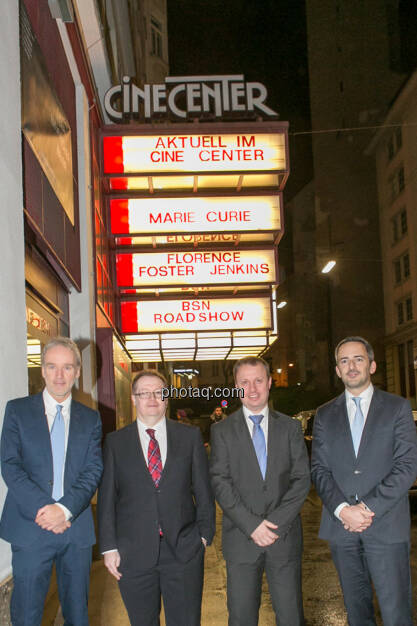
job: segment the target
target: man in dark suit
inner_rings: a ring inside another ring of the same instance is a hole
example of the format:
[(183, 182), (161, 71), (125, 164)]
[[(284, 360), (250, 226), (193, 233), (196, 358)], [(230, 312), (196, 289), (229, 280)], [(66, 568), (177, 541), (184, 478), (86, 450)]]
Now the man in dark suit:
[(212, 427), (210, 469), (215, 496), (223, 512), (223, 553), (226, 560), (229, 626), (257, 626), (261, 595), (262, 573), (266, 572), (270, 594), (277, 621), (282, 626), (298, 626), (304, 623), (301, 588), (302, 527), (299, 513), (310, 487), (310, 475), (306, 448), (299, 422), (268, 408), (268, 402), (271, 379), (268, 365), (262, 358), (247, 357), (235, 362), (234, 373), (236, 387), (243, 390), (242, 408)]
[(416, 431), (409, 403), (405, 399), (374, 388), (371, 383), (371, 376), (376, 370), (373, 348), (362, 337), (347, 337), (338, 344), (335, 353), (337, 374), (345, 384), (345, 392), (338, 397), (318, 409), (314, 422), (312, 456), (312, 477), (318, 493), (324, 504), (319, 536), (329, 541), (333, 559), (339, 575), (350, 626), (372, 626), (376, 625), (372, 596), (372, 581), (378, 598), (384, 626), (412, 626), (410, 563), (410, 522), (408, 492), (417, 475), (417, 444)]
[(104, 455), (104, 472), (99, 491), (98, 510), (100, 547), (104, 555), (104, 562), (109, 571), (119, 582), (119, 586), (132, 626), (158, 626), (162, 594), (167, 626), (198, 626), (200, 622), (204, 558), (204, 549), (212, 540), (215, 529), (215, 507), (209, 481), (207, 457), (199, 428), (165, 418), (167, 403), (162, 390), (168, 386), (165, 379), (157, 370), (143, 370), (136, 375), (132, 387), (132, 399), (136, 408), (137, 421), (107, 436)]
[(91, 560), (91, 547), (95, 542), (94, 527), (90, 505), (91, 499), (96, 490), (102, 471), (101, 446), (101, 421), (98, 413), (71, 399), (71, 390), (80, 373), (81, 358), (76, 344), (68, 338), (58, 337), (47, 343), (42, 354), (42, 375), (45, 381), (45, 390), (39, 394), (13, 400), (7, 404), (1, 441), (1, 471), (8, 490), (0, 524), (0, 536), (12, 544), (13, 589), (11, 603), (11, 617), (13, 626), (40, 626), (53, 563), (56, 565), (59, 598), (65, 622), (74, 626), (88, 626), (87, 606)]

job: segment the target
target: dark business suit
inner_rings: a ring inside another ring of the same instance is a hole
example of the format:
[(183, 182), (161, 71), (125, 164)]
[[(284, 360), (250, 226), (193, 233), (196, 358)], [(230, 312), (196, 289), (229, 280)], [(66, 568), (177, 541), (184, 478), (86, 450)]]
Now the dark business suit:
[[(310, 476), (307, 453), (299, 422), (275, 411), (269, 411), (266, 475), (263, 479), (242, 408), (212, 427), (210, 469), (215, 496), (223, 512), (223, 553), (232, 576), (228, 576), (228, 591), (229, 625), (252, 626), (258, 624), (258, 616), (262, 568), (266, 571), (272, 603), (277, 616), (277, 623), (283, 626), (295, 626), (303, 623), (301, 588), (302, 529), (299, 513), (310, 487)], [(265, 518), (278, 525), (279, 539), (265, 549), (257, 545), (251, 538), (252, 533)], [(239, 564), (260, 564), (257, 574), (245, 580), (242, 569), (239, 576)], [(246, 607), (240, 600), (247, 598)], [(238, 573), (238, 581), (232, 572)]]
[[(312, 477), (318, 493), (324, 503), (319, 536), (330, 542), (334, 560), (340, 577), (350, 624), (354, 626), (375, 625), (370, 575), (376, 590), (385, 626), (411, 626), (411, 586), (409, 564), (410, 521), (408, 491), (417, 474), (417, 443), (416, 430), (408, 401), (400, 397), (375, 389), (372, 397), (357, 456), (355, 456), (346, 406), (345, 393), (318, 409), (314, 423), (312, 457)], [(362, 500), (375, 514), (371, 526), (361, 533), (349, 532), (335, 516), (333, 511), (343, 502), (353, 505)], [(354, 580), (359, 581), (360, 595)], [(365, 552), (367, 566), (361, 557)]]
[[(211, 542), (215, 531), (215, 516), (214, 501), (209, 482), (207, 457), (199, 429), (167, 419), (167, 456), (158, 488), (154, 485), (142, 450), (136, 421), (126, 427), (107, 436), (104, 454), (104, 470), (98, 498), (99, 538), (101, 552), (118, 549), (121, 559), (119, 570), (122, 575), (119, 585), (132, 624), (159, 624), (160, 593), (155, 592), (150, 606), (144, 606), (141, 584), (135, 582), (135, 578), (143, 581), (148, 572), (151, 576), (161, 565), (182, 563), (184, 572), (189, 567), (188, 581), (189, 589), (188, 598), (189, 606), (184, 613), (175, 614), (182, 609), (175, 606), (176, 600), (184, 595), (181, 581), (179, 590), (162, 589), (167, 623), (178, 626), (195, 626), (200, 623), (200, 617), (204, 551), (201, 538)], [(159, 529), (164, 533), (161, 540)]]
[[(0, 524), (0, 536), (12, 544), (13, 560), (14, 589), (11, 606), (12, 620), (14, 625), (26, 624), (32, 626), (40, 624), (53, 561), (56, 561), (59, 592), (63, 613), (67, 623), (79, 625), (88, 624), (85, 597), (88, 592), (88, 584), (91, 559), (91, 547), (95, 542), (94, 527), (90, 504), (91, 499), (97, 487), (102, 471), (101, 446), (101, 421), (98, 413), (75, 401), (71, 402), (70, 423), (64, 473), (64, 496), (58, 501), (72, 513), (71, 527), (62, 534), (57, 535), (41, 528), (34, 521), (39, 509), (56, 501), (52, 498), (53, 478), (53, 467), (50, 434), (41, 393), (7, 402), (1, 441), (1, 472), (8, 489)], [(29, 614), (28, 601), (33, 594), (37, 596), (37, 605)], [(72, 567), (77, 570), (71, 581), (67, 578), (67, 569)]]

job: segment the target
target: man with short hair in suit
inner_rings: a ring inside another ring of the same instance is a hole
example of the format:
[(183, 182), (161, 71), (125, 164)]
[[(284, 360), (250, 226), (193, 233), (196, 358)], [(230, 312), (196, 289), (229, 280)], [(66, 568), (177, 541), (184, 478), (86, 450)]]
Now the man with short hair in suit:
[(412, 626), (410, 562), (410, 522), (408, 490), (417, 476), (417, 438), (410, 405), (406, 399), (374, 388), (370, 378), (376, 369), (373, 348), (363, 337), (353, 336), (343, 339), (337, 346), (335, 352), (337, 374), (345, 385), (345, 392), (318, 409), (314, 422), (312, 456), (312, 478), (323, 504), (322, 516), (319, 536), (329, 542), (333, 559), (339, 576), (350, 626), (376, 626), (371, 585), (373, 584), (378, 599), (384, 626)]
[(91, 547), (95, 542), (94, 526), (90, 504), (91, 499), (96, 490), (102, 471), (101, 444), (101, 420), (97, 412), (73, 400), (71, 390), (80, 373), (81, 359), (78, 347), (70, 338), (58, 337), (51, 340), (43, 349), (41, 363), (45, 387), (42, 393), (12, 400), (7, 404), (1, 440), (1, 472), (8, 489), (0, 524), (0, 536), (12, 544), (13, 589), (11, 603), (11, 618), (13, 626), (40, 626), (53, 563), (56, 567), (58, 591), (65, 624), (76, 626), (88, 626), (87, 608), (91, 559)]
[(268, 364), (261, 358), (247, 357), (237, 361), (234, 367), (235, 386), (243, 390), (242, 407), (226, 419), (212, 426), (210, 468), (212, 483), (216, 498), (223, 511), (223, 552), (227, 567), (227, 596), (230, 626), (254, 626), (258, 624), (261, 595), (262, 575), (265, 570), (277, 624), (281, 626), (299, 626), (304, 624), (301, 585), (302, 533), (300, 511), (310, 488), (310, 476), (307, 452), (299, 422), (267, 407), (271, 380)]
[(136, 408), (136, 421), (121, 430), (109, 434), (106, 439), (104, 455), (104, 471), (98, 498), (99, 539), (106, 567), (117, 580), (132, 626), (158, 626), (162, 595), (167, 626), (199, 626), (203, 583), (204, 549), (212, 540), (215, 529), (215, 508), (209, 480), (207, 457), (199, 428), (166, 418), (167, 401), (163, 390), (168, 387), (165, 379), (157, 370), (143, 370), (135, 376), (132, 386), (132, 399)]

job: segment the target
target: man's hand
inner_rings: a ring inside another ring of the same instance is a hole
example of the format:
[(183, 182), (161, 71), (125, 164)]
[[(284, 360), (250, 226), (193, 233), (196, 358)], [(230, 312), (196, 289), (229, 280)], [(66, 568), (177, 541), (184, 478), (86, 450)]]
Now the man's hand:
[(35, 521), (39, 526), (45, 530), (51, 531), (57, 534), (61, 534), (71, 526), (70, 522), (66, 520), (65, 514), (61, 507), (60, 507), (55, 504), (47, 505), (38, 510)]
[(104, 564), (112, 576), (114, 576), (118, 581), (123, 576), (118, 570), (121, 560), (119, 552), (115, 549), (114, 551), (108, 552), (104, 554)]
[(277, 530), (278, 526), (277, 525), (267, 520), (263, 520), (261, 524), (252, 532), (251, 537), (256, 544), (261, 547), (272, 545), (279, 537), (279, 536), (271, 530)]
[(205, 548), (207, 547), (207, 540), (203, 537), (201, 537), (201, 540)]
[(340, 512), (339, 516), (343, 524), (345, 529), (351, 532), (362, 532), (372, 524), (374, 513), (365, 507), (366, 506), (362, 503), (356, 505), (343, 507)]

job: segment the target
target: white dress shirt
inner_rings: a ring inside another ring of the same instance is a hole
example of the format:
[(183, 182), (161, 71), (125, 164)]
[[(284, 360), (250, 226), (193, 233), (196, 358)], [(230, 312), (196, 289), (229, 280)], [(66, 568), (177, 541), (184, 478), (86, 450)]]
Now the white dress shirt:
[[(68, 441), (70, 421), (70, 416), (72, 396), (71, 394), (64, 401), (60, 402), (56, 401), (49, 393), (45, 387), (43, 394), (43, 400), (48, 424), (49, 432), (51, 431), (57, 411), (57, 405), (62, 406), (62, 415), (64, 420), (65, 430), (65, 447), (64, 468), (62, 474), (62, 493), (64, 493), (64, 479), (65, 463)], [(63, 505), (57, 502), (57, 505), (64, 511), (67, 522), (72, 517), (72, 513)]]
[(136, 419), (140, 441), (146, 464), (148, 466), (148, 449), (151, 438), (146, 431), (147, 429), (151, 428), (155, 431), (154, 435), (159, 445), (162, 463), (163, 468), (165, 464), (167, 455), (167, 439), (166, 418), (162, 417), (156, 424), (151, 427), (147, 425), (138, 418)]
[(248, 417), (251, 415), (262, 415), (264, 416), (260, 424), (262, 430), (264, 434), (266, 447), (266, 452), (268, 449), (268, 428), (269, 408), (267, 404), (261, 411), (255, 413), (246, 407), (242, 405), (244, 415), (249, 431), (251, 440), (253, 436), (254, 422)]
[[(367, 417), (374, 390), (372, 383), (358, 396), (355, 396), (345, 389), (345, 396), (346, 406), (350, 427), (352, 427), (353, 422), (357, 409), (356, 404), (353, 399), (359, 397), (361, 398), (360, 405), (364, 419), (364, 427), (366, 422)], [(340, 512), (345, 506), (349, 506), (348, 502), (343, 502), (334, 510), (334, 514), (340, 521)]]

